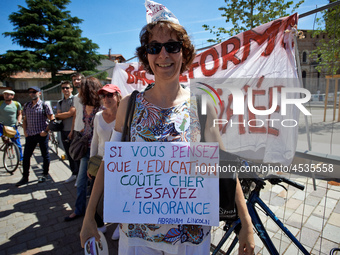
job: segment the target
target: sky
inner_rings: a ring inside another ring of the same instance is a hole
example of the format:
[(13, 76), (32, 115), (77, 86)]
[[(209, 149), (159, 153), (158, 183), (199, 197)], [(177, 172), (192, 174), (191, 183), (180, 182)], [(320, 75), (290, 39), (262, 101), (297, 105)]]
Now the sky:
[[(145, 0), (81, 0), (74, 0), (66, 6), (69, 11), (71, 15), (84, 20), (79, 26), (83, 31), (82, 36), (90, 39), (99, 46), (98, 54), (108, 54), (110, 48), (112, 54), (121, 54), (127, 60), (134, 57), (136, 47), (139, 45), (139, 33), (141, 29), (146, 23), (146, 10), (144, 6)], [(158, 2), (164, 5), (178, 18), (180, 22), (186, 29), (194, 44), (197, 49), (208, 46), (207, 40), (215, 37), (201, 26), (205, 24), (218, 27), (226, 27), (230, 26), (221, 15), (223, 13), (217, 9), (225, 5), (224, 0), (159, 0)], [(12, 43), (11, 38), (1, 35), (5, 32), (12, 32), (14, 28), (7, 18), (10, 14), (19, 10), (18, 5), (27, 6), (25, 0), (1, 0), (0, 17), (0, 54), (4, 54), (8, 50), (21, 50), (20, 46)], [(328, 0), (306, 0), (297, 11), (300, 14), (328, 4)], [(299, 20), (298, 29), (313, 29), (315, 15), (310, 15)], [(317, 17), (321, 17), (321, 13), (317, 13)]]

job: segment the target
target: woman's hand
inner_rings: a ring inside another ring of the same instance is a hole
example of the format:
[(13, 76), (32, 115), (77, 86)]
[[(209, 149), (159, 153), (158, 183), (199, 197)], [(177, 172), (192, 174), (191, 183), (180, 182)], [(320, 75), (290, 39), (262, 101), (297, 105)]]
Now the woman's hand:
[(94, 179), (92, 178), (94, 177), (90, 174), (89, 173), (87, 170), (87, 175), (90, 180)]
[(254, 239), (252, 226), (251, 223), (250, 224), (242, 225), (242, 227), (239, 234), (239, 254), (241, 255), (245, 254), (246, 255), (253, 255), (254, 253), (255, 243)]
[(80, 232), (80, 236), (81, 246), (84, 248), (85, 243), (89, 238), (94, 237), (95, 237), (96, 241), (98, 241), (100, 240), (100, 236), (97, 229), (97, 225), (95, 221), (94, 217), (87, 217), (85, 216), (83, 223), (82, 228)]
[(95, 214), (98, 203), (103, 193), (104, 189), (104, 165), (103, 161), (102, 161), (99, 168), (93, 187), (88, 205), (86, 211), (82, 227), (80, 234), (81, 246), (84, 247), (85, 243), (89, 238), (94, 237), (98, 241), (100, 240), (100, 236), (97, 229), (97, 225), (95, 219)]

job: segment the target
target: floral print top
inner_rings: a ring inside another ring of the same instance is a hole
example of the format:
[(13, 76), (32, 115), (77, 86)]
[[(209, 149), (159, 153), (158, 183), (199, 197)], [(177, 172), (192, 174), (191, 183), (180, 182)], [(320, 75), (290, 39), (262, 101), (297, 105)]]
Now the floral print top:
[[(155, 141), (164, 142), (170, 141), (183, 142), (196, 142), (200, 141), (200, 127), (195, 104), (190, 105), (190, 99), (177, 106), (169, 108), (161, 108), (150, 103), (144, 99), (144, 92), (137, 94), (134, 113), (130, 131), (131, 133), (131, 141), (138, 142), (147, 141), (151, 142)], [(210, 226), (192, 225), (168, 224), (128, 224), (122, 223), (120, 226), (127, 239), (126, 245), (133, 246), (145, 246), (170, 253), (177, 253), (178, 245), (199, 245), (210, 232)]]
[(93, 134), (93, 130), (94, 126), (93, 127), (94, 120), (96, 113), (104, 109), (103, 106), (98, 107), (94, 107), (91, 113), (89, 114), (85, 111), (86, 107), (84, 104), (83, 109), (83, 115), (84, 129), (82, 134), (88, 136), (88, 148), (92, 147), (91, 146), (91, 142)]

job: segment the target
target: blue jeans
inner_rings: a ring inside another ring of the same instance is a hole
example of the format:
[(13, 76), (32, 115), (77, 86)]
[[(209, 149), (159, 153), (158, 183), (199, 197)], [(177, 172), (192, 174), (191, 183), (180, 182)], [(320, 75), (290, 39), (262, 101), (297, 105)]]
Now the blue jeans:
[(49, 135), (48, 135), (44, 137), (40, 136), (40, 134), (36, 134), (36, 135), (26, 137), (25, 148), (23, 158), (23, 177), (27, 179), (28, 179), (29, 173), (30, 164), (30, 160), (37, 143), (39, 143), (39, 147), (43, 158), (43, 174), (46, 175), (48, 174), (50, 162), (49, 148), (48, 143), (49, 139)]
[(90, 154), (90, 149), (88, 148), (87, 152), (84, 157), (80, 159), (80, 163), (78, 175), (77, 180), (77, 196), (75, 206), (75, 214), (79, 215), (83, 215), (85, 214), (86, 206), (87, 186), (88, 179), (87, 174), (87, 166)]
[(14, 138), (11, 138), (11, 139), (13, 142), (14, 143), (18, 146), (20, 154), (20, 161), (24, 160), (23, 159), (22, 147), (21, 145), (20, 138), (20, 134), (18, 129), (16, 128), (17, 133)]

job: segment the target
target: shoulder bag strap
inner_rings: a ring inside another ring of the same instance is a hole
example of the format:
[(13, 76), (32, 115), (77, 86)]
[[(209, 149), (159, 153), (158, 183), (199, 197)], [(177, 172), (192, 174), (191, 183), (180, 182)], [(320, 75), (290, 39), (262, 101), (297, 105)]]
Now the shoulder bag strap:
[(124, 126), (123, 129), (122, 141), (130, 141), (130, 126), (132, 121), (134, 109), (135, 109), (135, 105), (136, 97), (139, 92), (140, 91), (134, 90), (131, 94), (128, 103), (128, 105), (126, 113)]

